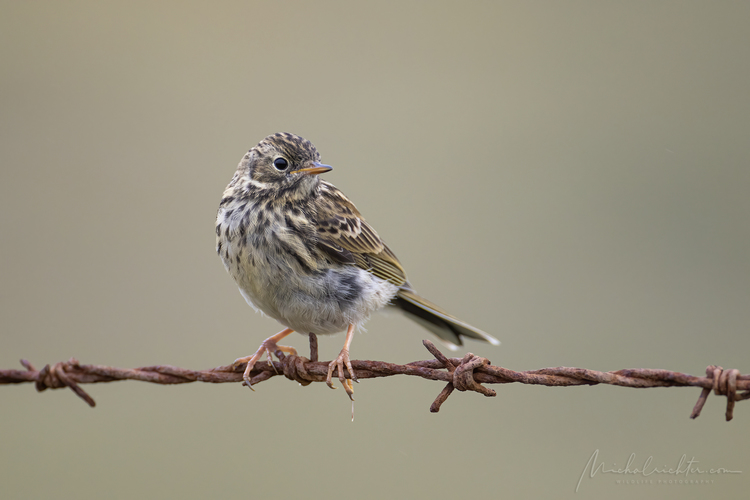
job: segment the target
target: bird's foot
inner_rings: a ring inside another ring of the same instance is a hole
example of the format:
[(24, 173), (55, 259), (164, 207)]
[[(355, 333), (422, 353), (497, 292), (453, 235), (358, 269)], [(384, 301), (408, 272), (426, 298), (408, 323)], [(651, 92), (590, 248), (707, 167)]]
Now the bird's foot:
[(297, 351), (293, 347), (278, 345), (277, 342), (293, 331), (287, 329), (263, 341), (257, 351), (252, 355), (236, 359), (233, 364), (233, 367), (238, 367), (246, 363), (246, 367), (243, 376), (243, 384), (253, 390), (250, 377), (250, 373), (259, 359), (266, 353), (268, 362), (272, 368), (276, 371), (274, 364), (273, 366), (272, 355), (277, 351), (281, 351), (293, 355), (297, 355)]
[[(336, 359), (330, 362), (327, 375), (326, 382), (330, 388), (335, 389), (332, 380), (333, 370), (338, 369), (338, 377), (346, 392), (350, 399), (353, 401), (353, 390), (352, 381), (358, 382), (355, 372), (350, 361), (348, 349), (343, 348)], [(345, 376), (344, 366), (349, 372), (351, 379), (347, 379)]]

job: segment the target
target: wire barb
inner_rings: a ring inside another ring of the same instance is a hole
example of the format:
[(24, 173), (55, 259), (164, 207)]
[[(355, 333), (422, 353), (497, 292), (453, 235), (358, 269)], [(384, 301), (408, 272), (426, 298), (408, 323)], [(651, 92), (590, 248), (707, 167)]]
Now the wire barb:
[[(401, 365), (379, 361), (352, 361), (355, 377), (360, 380), (398, 375), (416, 376), (430, 380), (443, 381), (445, 385), (430, 407), (431, 412), (436, 413), (454, 390), (477, 392), (487, 397), (496, 396), (496, 392), (482, 384), (518, 383), (559, 387), (604, 384), (637, 388), (666, 387), (700, 387), (702, 392), (690, 415), (691, 419), (698, 417), (711, 391), (727, 398), (726, 421), (732, 420), (736, 402), (750, 399), (750, 375), (741, 375), (737, 369), (725, 370), (721, 367), (712, 365), (707, 368), (705, 377), (698, 377), (682, 373), (655, 369), (625, 369), (612, 372), (600, 372), (581, 368), (557, 367), (521, 372), (493, 365), (487, 359), (468, 353), (462, 358), (448, 358), (428, 339), (422, 343), (434, 358)], [(199, 371), (164, 365), (127, 369), (97, 365), (83, 365), (73, 358), (65, 362), (61, 362), (36, 370), (28, 360), (20, 360), (25, 370), (0, 370), (0, 385), (33, 382), (38, 391), (67, 387), (93, 408), (96, 402), (79, 386), (83, 384), (109, 382), (120, 380), (137, 380), (160, 384), (178, 384), (194, 382), (221, 383), (242, 383), (245, 366), (225, 366)], [(278, 362), (257, 362), (250, 374), (253, 386), (280, 374), (305, 386), (326, 380), (329, 362), (318, 362), (317, 337), (310, 335), (311, 358), (277, 352)]]
[(741, 375), (738, 369), (724, 370), (721, 366), (709, 365), (706, 370), (707, 378), (712, 381), (711, 387), (704, 387), (691, 413), (690, 418), (694, 419), (698, 417), (712, 389), (716, 395), (722, 395), (727, 397), (727, 405), (725, 415), (726, 421), (732, 421), (735, 402), (750, 398), (750, 390), (737, 395), (738, 379), (747, 379)]

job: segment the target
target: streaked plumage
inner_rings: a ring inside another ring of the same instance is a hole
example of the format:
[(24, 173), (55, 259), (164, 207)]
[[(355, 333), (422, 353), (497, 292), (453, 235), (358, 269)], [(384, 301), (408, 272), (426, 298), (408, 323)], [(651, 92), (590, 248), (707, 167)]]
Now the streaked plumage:
[(408, 281), (401, 263), (345, 195), (334, 186), (317, 176), (332, 169), (320, 163), (320, 155), (310, 141), (288, 133), (279, 133), (267, 137), (244, 156), (221, 201), (216, 223), (217, 251), (249, 304), (284, 325), (286, 329), (265, 341), (254, 355), (238, 359), (237, 363), (248, 362), (244, 380), (249, 387), (249, 371), (264, 352), (269, 354), (277, 348), (289, 352), (294, 349), (275, 344), (291, 332), (326, 334), (347, 330), (347, 339), (340, 355), (329, 367), (328, 384), (334, 369), (338, 368), (338, 375), (351, 397), (351, 383), (344, 380), (344, 365), (352, 373), (348, 353), (354, 327), (363, 323), (372, 312), (387, 305), (399, 308), (452, 346), (460, 345), (463, 336), (500, 344), (493, 337), (459, 320), (418, 295)]

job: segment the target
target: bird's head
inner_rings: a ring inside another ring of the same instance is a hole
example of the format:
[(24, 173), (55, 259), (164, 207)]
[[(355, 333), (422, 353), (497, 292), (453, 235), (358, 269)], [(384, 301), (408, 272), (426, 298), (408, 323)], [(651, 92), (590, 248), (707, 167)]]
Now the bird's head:
[(244, 179), (247, 188), (260, 194), (273, 194), (277, 196), (287, 195), (293, 197), (306, 195), (313, 191), (319, 183), (318, 174), (329, 172), (333, 168), (320, 162), (320, 155), (313, 144), (304, 138), (288, 133), (276, 133), (265, 138), (245, 154), (238, 168), (238, 172)]

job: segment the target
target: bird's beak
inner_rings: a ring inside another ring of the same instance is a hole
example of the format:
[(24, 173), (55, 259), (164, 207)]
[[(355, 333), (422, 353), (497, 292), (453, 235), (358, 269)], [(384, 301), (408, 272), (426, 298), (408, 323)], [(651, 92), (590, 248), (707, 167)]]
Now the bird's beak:
[(295, 172), (298, 173), (308, 175), (316, 175), (328, 172), (332, 170), (332, 167), (318, 162), (313, 162), (312, 166), (300, 169)]

